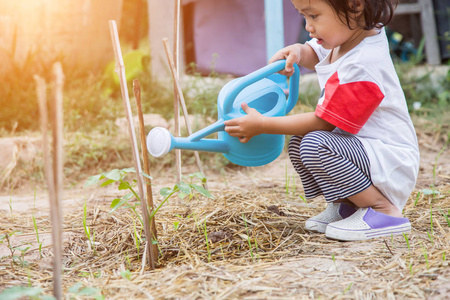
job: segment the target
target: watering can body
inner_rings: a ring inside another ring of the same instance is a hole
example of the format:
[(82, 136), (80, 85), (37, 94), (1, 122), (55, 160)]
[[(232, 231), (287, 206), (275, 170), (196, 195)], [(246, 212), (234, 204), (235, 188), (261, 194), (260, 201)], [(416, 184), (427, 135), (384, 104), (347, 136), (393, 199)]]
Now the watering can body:
[[(151, 130), (147, 137), (147, 144), (150, 154), (156, 157), (163, 155), (173, 149), (180, 149), (215, 152), (221, 152), (230, 162), (244, 166), (260, 166), (270, 163), (280, 155), (284, 147), (285, 135), (263, 134), (253, 137), (248, 143), (241, 143), (237, 137), (233, 137), (224, 131), (224, 121), (247, 115), (241, 108), (241, 103), (246, 103), (264, 115), (270, 117), (285, 116), (296, 104), (298, 97), (299, 69), (294, 65), (295, 71), (290, 80), (288, 100), (283, 90), (277, 83), (270, 79), (271, 75), (280, 71), (285, 68), (285, 60), (280, 60), (264, 67), (246, 76), (232, 80), (223, 87), (218, 96), (218, 121), (211, 125), (187, 137), (173, 137), (166, 129), (158, 127)], [(218, 139), (207, 139), (206, 137), (218, 131)]]

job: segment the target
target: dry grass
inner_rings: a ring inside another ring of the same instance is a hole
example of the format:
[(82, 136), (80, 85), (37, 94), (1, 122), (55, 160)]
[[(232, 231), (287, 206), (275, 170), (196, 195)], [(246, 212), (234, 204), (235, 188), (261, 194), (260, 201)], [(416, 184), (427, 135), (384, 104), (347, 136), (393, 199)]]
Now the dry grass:
[[(148, 271), (142, 264), (143, 246), (137, 251), (134, 235), (134, 228), (141, 232), (142, 228), (136, 218), (127, 209), (110, 215), (107, 203), (98, 203), (89, 209), (88, 224), (95, 233), (95, 253), (84, 234), (82, 224), (83, 208), (65, 216), (64, 287), (67, 297), (83, 297), (67, 291), (77, 283), (98, 288), (107, 299), (138, 299), (142, 298), (171, 299), (228, 299), (239, 298), (252, 299), (351, 298), (362, 299), (385, 298), (431, 298), (444, 299), (450, 290), (448, 259), (450, 252), (450, 226), (440, 211), (447, 212), (450, 207), (449, 190), (441, 190), (438, 197), (420, 195), (415, 206), (417, 194), (413, 194), (404, 214), (412, 221), (413, 229), (407, 240), (402, 236), (363, 242), (343, 243), (326, 239), (323, 235), (306, 232), (303, 227), (305, 219), (321, 211), (324, 207), (320, 199), (305, 204), (286, 195), (281, 187), (241, 193), (222, 190), (215, 200), (194, 199), (182, 205), (167, 205), (159, 213), (157, 221), (160, 253), (159, 266), (155, 271)], [(25, 258), (30, 264), (24, 267), (12, 262), (11, 256), (4, 257), (0, 265), (1, 285), (5, 287), (31, 284), (42, 288), (46, 294), (51, 294), (51, 248), (47, 245), (39, 259), (37, 247), (30, 248)], [(3, 215), (0, 225), (1, 231), (22, 230), (21, 236), (35, 236), (31, 216), (15, 217), (13, 224), (8, 215)], [(49, 220), (37, 219), (40, 228), (50, 228)], [(209, 247), (206, 243), (205, 228), (207, 232)], [(433, 213), (431, 222), (430, 205)]]

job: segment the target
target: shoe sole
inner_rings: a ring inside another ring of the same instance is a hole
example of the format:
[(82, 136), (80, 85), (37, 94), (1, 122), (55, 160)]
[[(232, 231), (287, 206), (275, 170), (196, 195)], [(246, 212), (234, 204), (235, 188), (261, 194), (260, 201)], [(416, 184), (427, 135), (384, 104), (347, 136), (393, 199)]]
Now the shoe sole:
[(343, 229), (335, 227), (331, 225), (327, 226), (325, 233), (327, 238), (343, 241), (357, 241), (366, 240), (379, 237), (387, 237), (393, 235), (399, 235), (411, 232), (411, 225), (409, 222), (400, 225), (377, 229), (367, 229), (357, 230)]

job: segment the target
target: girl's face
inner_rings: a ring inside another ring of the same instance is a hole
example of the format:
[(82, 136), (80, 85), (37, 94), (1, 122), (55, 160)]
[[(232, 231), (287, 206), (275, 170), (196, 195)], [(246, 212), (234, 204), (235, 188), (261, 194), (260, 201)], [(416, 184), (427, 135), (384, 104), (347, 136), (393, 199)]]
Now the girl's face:
[(347, 43), (351, 42), (353, 38), (359, 31), (358, 29), (350, 30), (344, 19), (342, 21), (331, 6), (325, 0), (292, 0), (293, 3), (297, 10), (305, 17), (306, 23), (305, 29), (310, 33), (311, 38), (317, 38), (318, 43), (326, 49), (332, 49), (337, 47), (341, 47)]

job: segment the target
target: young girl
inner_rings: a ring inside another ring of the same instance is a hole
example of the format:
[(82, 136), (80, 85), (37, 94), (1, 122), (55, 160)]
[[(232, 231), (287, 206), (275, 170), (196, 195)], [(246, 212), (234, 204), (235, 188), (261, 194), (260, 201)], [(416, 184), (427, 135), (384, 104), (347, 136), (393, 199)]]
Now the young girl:
[(312, 39), (305, 44), (294, 44), (279, 51), (272, 57), (271, 62), (281, 59), (286, 59), (285, 75), (292, 76), (294, 63), (316, 71), (322, 92), (315, 112), (279, 117), (266, 117), (247, 105), (241, 105), (247, 116), (225, 122), (227, 132), (244, 143), (256, 135), (264, 133), (293, 135), (289, 144), (289, 154), (291, 162), (301, 178), (306, 198), (312, 198), (323, 195), (328, 204), (326, 210), (305, 222), (306, 229), (323, 233), (329, 238), (348, 241), (361, 240), (410, 232), (411, 225), (408, 219), (402, 217), (402, 211), (415, 184), (419, 166), (419, 154), (416, 134), (407, 109), (405, 98), (393, 65), (384, 27), (391, 19), (396, 4), (389, 0), (292, 0), (296, 8), (305, 18), (307, 30)]

